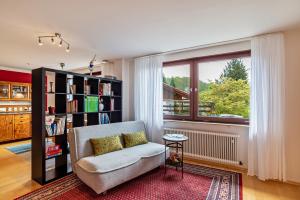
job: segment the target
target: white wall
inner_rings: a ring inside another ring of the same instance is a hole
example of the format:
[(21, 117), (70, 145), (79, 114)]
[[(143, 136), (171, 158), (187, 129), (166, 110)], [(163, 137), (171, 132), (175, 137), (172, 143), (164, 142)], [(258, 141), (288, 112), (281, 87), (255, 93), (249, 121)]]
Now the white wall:
[(241, 41), (243, 42), (238, 42), (229, 44), (217, 45), (218, 46), (207, 47), (195, 50), (186, 51), (177, 53), (169, 54), (164, 56), (165, 58), (164, 57), (165, 62), (170, 61), (180, 60), (190, 58), (200, 57), (214, 55), (228, 53), (240, 51), (249, 50), (250, 48), (250, 41)]
[(0, 66), (0, 70), (17, 71), (16, 72), (32, 73), (31, 72), (31, 70), (29, 69), (18, 68), (12, 67), (8, 67)]
[(285, 136), (286, 151), (287, 171), (287, 179), (291, 181), (300, 183), (300, 154), (299, 156), (300, 148), (300, 87), (299, 89), (300, 83), (300, 28), (298, 29), (285, 32), (286, 52), (286, 111), (286, 115), (282, 117), (285, 122)]
[[(100, 76), (110, 75), (115, 76), (118, 78), (116, 79), (122, 80), (122, 59), (117, 59), (119, 60), (114, 60), (113, 63), (102, 64), (101, 66), (96, 66), (94, 67), (94, 71), (102, 71), (102, 75)], [(77, 73), (88, 73), (90, 72), (87, 67), (86, 68), (82, 68), (73, 70), (70, 71)]]

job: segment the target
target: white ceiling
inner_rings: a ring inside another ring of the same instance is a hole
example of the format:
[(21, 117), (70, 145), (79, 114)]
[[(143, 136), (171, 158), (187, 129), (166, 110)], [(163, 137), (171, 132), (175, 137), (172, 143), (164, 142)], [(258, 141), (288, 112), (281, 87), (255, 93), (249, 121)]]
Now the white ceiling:
[[(281, 30), (300, 22), (300, 0), (174, 0), (50, 0), (0, 0), (0, 66), (6, 66), (32, 68), (43, 66), (50, 67), (58, 67), (58, 63), (65, 62), (68, 69), (86, 66), (93, 55), (97, 54), (99, 59), (115, 59), (125, 57), (132, 57), (206, 44), (242, 38), (264, 33)], [(71, 44), (71, 52), (67, 53), (62, 49), (49, 43), (42, 46), (37, 46), (37, 36), (50, 34), (55, 32), (62, 33), (63, 37)]]

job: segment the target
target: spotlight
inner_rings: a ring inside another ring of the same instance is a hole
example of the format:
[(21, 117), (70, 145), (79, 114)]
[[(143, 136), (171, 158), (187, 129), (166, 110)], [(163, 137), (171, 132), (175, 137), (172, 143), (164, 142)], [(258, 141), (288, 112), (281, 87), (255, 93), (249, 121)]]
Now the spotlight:
[(53, 37), (51, 37), (51, 40), (52, 44), (55, 44), (55, 41)]
[(38, 44), (39, 46), (43, 45), (43, 41), (42, 40), (46, 38), (50, 40), (52, 45), (57, 44), (58, 44), (59, 47), (65, 46), (66, 48), (66, 52), (69, 52), (70, 50), (70, 44), (65, 40), (63, 38), (60, 33), (56, 33), (53, 35), (48, 35), (38, 36)]
[(40, 46), (44, 45), (43, 44), (41, 40), (41, 38), (38, 38), (38, 45)]
[(62, 47), (62, 45), (63, 41), (61, 40), (58, 46), (61, 47)]

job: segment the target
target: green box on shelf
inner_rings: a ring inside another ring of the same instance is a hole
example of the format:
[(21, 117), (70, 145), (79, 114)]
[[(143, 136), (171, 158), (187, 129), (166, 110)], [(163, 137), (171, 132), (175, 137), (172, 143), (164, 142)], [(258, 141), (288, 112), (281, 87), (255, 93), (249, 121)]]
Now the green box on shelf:
[(85, 112), (98, 112), (98, 107), (99, 97), (91, 96), (87, 96), (85, 99)]

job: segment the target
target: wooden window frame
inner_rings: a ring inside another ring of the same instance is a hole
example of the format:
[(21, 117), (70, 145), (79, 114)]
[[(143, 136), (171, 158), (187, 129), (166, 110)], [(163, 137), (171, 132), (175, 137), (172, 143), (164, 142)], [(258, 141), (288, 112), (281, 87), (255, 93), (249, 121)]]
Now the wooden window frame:
[(245, 51), (241, 51), (215, 55), (210, 56), (198, 57), (189, 59), (179, 60), (168, 62), (164, 62), (162, 67), (171, 67), (169, 66), (188, 64), (190, 65), (190, 116), (168, 115), (164, 115), (164, 119), (179, 120), (195, 121), (204, 122), (218, 123), (237, 124), (249, 125), (249, 119), (231, 118), (212, 117), (208, 117), (198, 116), (198, 78), (199, 80), (198, 73), (198, 64), (213, 61), (217, 61), (221, 60), (237, 58), (250, 57), (251, 53), (250, 49)]

